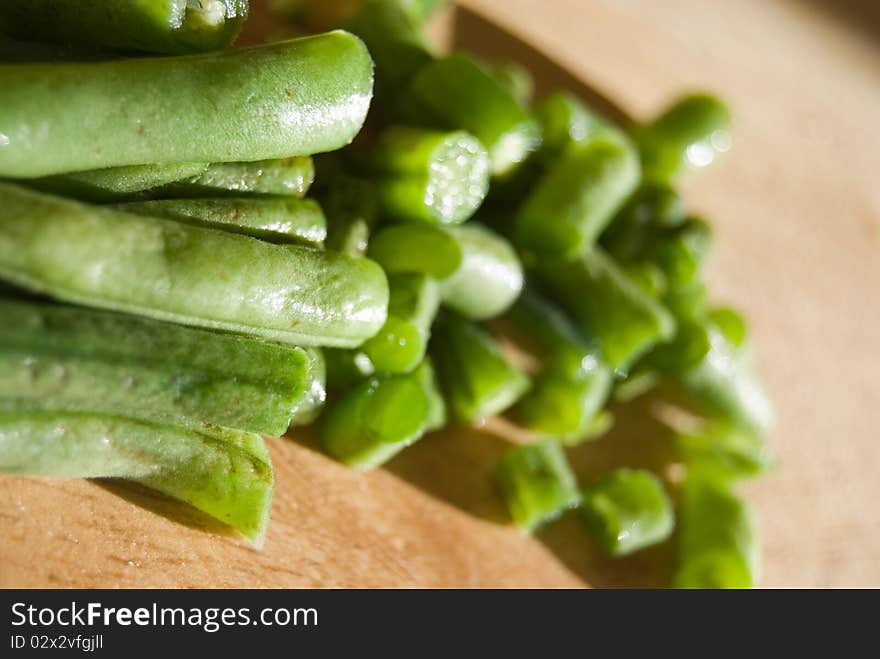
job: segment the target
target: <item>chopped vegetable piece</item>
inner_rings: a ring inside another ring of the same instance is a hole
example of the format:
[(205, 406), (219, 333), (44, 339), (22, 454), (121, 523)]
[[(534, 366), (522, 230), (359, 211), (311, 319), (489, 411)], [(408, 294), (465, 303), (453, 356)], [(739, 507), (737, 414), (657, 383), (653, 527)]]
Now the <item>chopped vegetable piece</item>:
[(361, 349), (337, 349), (331, 348), (324, 350), (327, 370), (327, 388), (333, 392), (344, 392), (359, 384), (376, 373), (376, 369), (369, 357)]
[(582, 102), (569, 92), (559, 91), (545, 97), (535, 106), (535, 114), (541, 125), (543, 138), (538, 155), (541, 160), (549, 164), (561, 157), (568, 151), (598, 138), (620, 135), (620, 131), (585, 106)]
[(678, 434), (675, 439), (677, 449), (687, 466), (689, 472), (698, 472), (702, 476), (709, 476), (718, 482), (739, 480), (756, 476), (768, 471), (776, 464), (766, 444), (757, 436), (724, 424), (715, 423), (696, 432)]
[(248, 0), (200, 0), (196, 2), (184, 0), (104, 0), (100, 2), (84, 2), (80, 0), (5, 0), (0, 6), (0, 29), (16, 37), (94, 47), (176, 54), (217, 50), (230, 46), (237, 36), (248, 13)]
[(426, 352), (433, 322), (440, 304), (439, 290), (436, 281), (424, 275), (398, 274), (389, 277), (390, 294), (387, 320), (377, 334), (362, 345), (361, 350), (369, 357), (378, 372), (406, 373), (411, 371), (423, 361)]
[(507, 60), (490, 66), (488, 70), (491, 76), (523, 107), (528, 107), (531, 103), (534, 91), (534, 79), (528, 69), (516, 62)]
[(303, 348), (309, 361), (309, 372), (310, 376), (309, 385), (305, 394), (294, 408), (291, 422), (291, 426), (301, 426), (313, 422), (319, 415), (325, 403), (327, 395), (327, 366), (324, 351), (316, 348)]
[(684, 201), (675, 189), (667, 184), (653, 181), (645, 181), (632, 195), (601, 236), (601, 245), (616, 258), (626, 262), (643, 260), (653, 240), (666, 229), (678, 226), (686, 220)]
[(524, 203), (516, 217), (515, 236), (520, 249), (545, 257), (571, 258), (589, 249), (639, 182), (639, 163), (635, 151), (623, 142), (602, 139), (590, 142), (585, 146), (570, 152), (555, 164), (539, 182)]
[(179, 198), (221, 196), (261, 195), (303, 197), (309, 189), (314, 179), (314, 165), (312, 159), (306, 155), (297, 157), (272, 159), (249, 162), (223, 162), (210, 164), (203, 172), (185, 180), (179, 180), (148, 192), (148, 196), (158, 198)]
[(659, 303), (642, 292), (600, 248), (595, 248), (576, 260), (568, 262), (559, 261), (542, 263), (539, 268), (539, 275), (552, 292), (583, 326), (599, 340), (605, 360), (615, 370), (626, 372), (637, 359), (656, 344), (672, 339), (675, 331), (675, 320)]
[(543, 524), (558, 518), (568, 509), (576, 507), (580, 502), (580, 495), (575, 477), (559, 444), (550, 439), (539, 443), (514, 447), (507, 450), (496, 468), (496, 479), (501, 489), (513, 520), (522, 531), (530, 533)]
[(681, 489), (678, 516), (677, 566), (673, 581), (674, 586), (680, 588), (751, 588), (758, 579), (758, 546), (749, 508), (725, 486), (709, 479), (688, 477)]
[(425, 432), (431, 432), (441, 428), (447, 423), (447, 413), (446, 404), (439, 388), (433, 364), (430, 358), (426, 357), (425, 359), (414, 372), (421, 382), (427, 397), (429, 404), (429, 411), (425, 426)]
[(89, 412), (123, 416), (169, 425), (197, 426), (203, 422), (272, 435), (284, 434), (294, 412), (303, 405), (318, 375), (309, 355), (303, 349), (185, 327), (127, 315), (11, 299), (0, 299), (0, 408), (14, 411), (28, 409), (63, 412)]
[(29, 178), (76, 171), (148, 163), (246, 161), (307, 155), (336, 149), (349, 143), (362, 126), (372, 96), (372, 63), (364, 44), (351, 34), (338, 32), (247, 48), (174, 58), (123, 59), (104, 62), (0, 65), (0, 86), (5, 96), (0, 108), (0, 127), (4, 145), (0, 151), (0, 177)]
[(155, 218), (142, 217), (32, 192), (12, 185), (0, 184), (0, 204), (5, 209), (0, 221), (0, 277), (27, 288), (66, 300), (197, 326), (243, 332), (295, 344), (352, 347), (374, 335), (385, 321), (388, 291), (385, 275), (374, 262), (294, 245), (278, 246), (237, 235)]
[(447, 278), (458, 270), (462, 262), (462, 248), (454, 235), (439, 227), (423, 224), (397, 224), (383, 228), (373, 236), (369, 243), (368, 252), (369, 257), (379, 263), (388, 274), (401, 273), (420, 273), (439, 279)]
[(484, 329), (452, 314), (445, 314), (438, 319), (432, 331), (431, 352), (447, 402), (456, 417), (463, 422), (471, 423), (504, 411), (518, 400), (529, 387), (529, 379), (524, 372), (511, 362), (495, 339)]
[(458, 242), (462, 255), (461, 265), (452, 275), (441, 282), (441, 297), (444, 305), (471, 319), (482, 320), (498, 315), (508, 308), (522, 291), (524, 277), (522, 265), (512, 245), (502, 237), (484, 226), (474, 223), (469, 223), (463, 226), (449, 227), (449, 231)]
[(581, 516), (590, 534), (603, 551), (613, 556), (627, 555), (666, 540), (671, 535), (674, 525), (674, 515), (671, 502), (659, 478), (647, 470), (616, 469), (584, 489), (581, 507)]
[(730, 132), (731, 119), (729, 109), (719, 98), (706, 94), (692, 94), (679, 99), (653, 121), (638, 128), (636, 134), (646, 178), (665, 180), (673, 179), (686, 170), (704, 168), (716, 160), (718, 155), (729, 150), (731, 141)]
[(372, 148), (368, 166), (377, 180), (379, 202), (382, 210), (389, 218), (405, 221), (451, 224), (458, 224), (470, 218), (481, 204), (487, 193), (489, 185), (489, 165), (488, 154), (478, 140), (464, 131), (442, 132), (404, 126), (395, 126), (385, 130)]
[(230, 526), (256, 545), (261, 545), (268, 524), (274, 483), (272, 466), (263, 440), (259, 435), (205, 425), (197, 430), (160, 425), (111, 416), (52, 412), (0, 412), (0, 473), (63, 478), (122, 478), (133, 481), (185, 502)]
[(404, 448), (412, 444), (422, 436), (433, 414), (431, 403), (420, 376), (414, 373), (376, 376), (357, 386), (329, 406), (322, 416), (321, 436), (324, 449), (333, 457), (348, 466), (359, 469), (371, 469), (384, 463)]
[(415, 122), (453, 130), (458, 129), (469, 131), (488, 149), (493, 176), (505, 176), (536, 149), (540, 141), (540, 130), (536, 121), (516, 101), (511, 94), (469, 57), (458, 53), (423, 65), (414, 76), (410, 84), (407, 97), (402, 100), (405, 114)]
[(125, 203), (115, 206), (118, 210), (139, 215), (167, 218), (190, 224), (251, 236), (273, 243), (298, 243), (317, 247), (323, 244), (327, 233), (326, 219), (319, 204), (313, 200), (282, 197), (260, 198), (165, 199)]
[[(317, 180), (332, 180), (332, 184), (316, 191), (327, 219), (328, 231), (326, 242), (327, 248), (352, 256), (363, 256), (367, 250), (371, 229), (376, 223), (379, 211), (378, 203), (373, 183), (367, 180), (340, 173), (333, 162), (326, 157), (320, 161), (321, 175)], [(327, 176), (322, 179), (325, 169)]]

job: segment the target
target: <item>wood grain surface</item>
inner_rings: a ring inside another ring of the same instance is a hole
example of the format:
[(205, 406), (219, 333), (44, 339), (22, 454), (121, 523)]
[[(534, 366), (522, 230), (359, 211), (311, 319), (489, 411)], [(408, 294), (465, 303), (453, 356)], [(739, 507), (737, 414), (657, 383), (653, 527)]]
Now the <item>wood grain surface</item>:
[[(716, 299), (743, 308), (750, 320), (760, 369), (777, 409), (778, 423), (769, 440), (782, 463), (776, 472), (746, 488), (762, 527), (765, 586), (880, 586), (880, 168), (880, 26), (873, 3), (767, 0), (471, 0), (464, 4), (533, 44), (631, 114), (647, 117), (683, 88), (713, 88), (730, 100), (736, 114), (735, 149), (714, 169), (687, 182), (687, 199), (715, 225), (717, 238), (708, 276)], [(347, 470), (323, 456), (304, 435), (270, 442), (277, 484), (270, 531), (261, 552), (249, 547), (197, 512), (128, 485), (0, 477), (0, 586), (131, 587), (326, 587), (663, 585), (670, 571), (670, 544), (618, 561), (603, 560), (571, 518), (530, 539), (509, 526), (488, 474), (507, 442), (502, 428), (459, 429), (428, 437), (373, 474)], [(670, 459), (667, 442), (643, 401), (618, 411), (618, 426), (607, 438), (571, 452), (576, 471), (584, 479), (618, 463), (662, 468)], [(491, 51), (492, 40), (477, 38), (477, 45)]]

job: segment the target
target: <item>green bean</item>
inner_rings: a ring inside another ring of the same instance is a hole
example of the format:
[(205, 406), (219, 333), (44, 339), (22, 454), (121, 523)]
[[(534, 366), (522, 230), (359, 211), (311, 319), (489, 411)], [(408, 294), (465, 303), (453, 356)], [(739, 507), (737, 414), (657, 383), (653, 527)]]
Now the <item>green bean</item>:
[(332, 349), (324, 349), (327, 369), (327, 388), (333, 392), (344, 392), (359, 384), (376, 373), (375, 367), (367, 355), (361, 349)]
[(720, 99), (707, 94), (692, 94), (679, 99), (654, 120), (636, 129), (636, 139), (640, 149), (643, 166), (646, 177), (664, 180), (675, 178), (686, 170), (704, 168), (716, 160), (719, 155), (730, 148), (730, 111)]
[(177, 181), (199, 175), (208, 168), (208, 163), (175, 163), (169, 164), (135, 165), (100, 169), (49, 176), (19, 182), (40, 191), (67, 196), (86, 201), (101, 202), (109, 202), (123, 200), (139, 196), (145, 191)]
[(605, 362), (618, 372), (626, 372), (636, 360), (656, 344), (673, 339), (676, 321), (664, 307), (640, 290), (601, 249), (595, 248), (578, 259), (570, 262), (557, 261), (541, 263), (538, 273), (553, 294), (584, 328), (599, 340)]
[(527, 68), (514, 61), (508, 60), (492, 64), (487, 69), (490, 75), (523, 107), (528, 107), (531, 103), (534, 92), (534, 79)]
[(420, 376), (414, 373), (376, 376), (362, 383), (331, 404), (323, 414), (321, 429), (322, 445), (328, 454), (348, 466), (360, 469), (371, 469), (382, 464), (421, 437), (431, 416), (431, 403)]
[(509, 92), (467, 56), (455, 54), (423, 65), (414, 76), (402, 102), (403, 112), (417, 123), (423, 123), (451, 130), (462, 129), (473, 135), (488, 149), (493, 176), (507, 175), (537, 147), (540, 141), (540, 132), (537, 122), (516, 101)]
[(312, 200), (280, 197), (268, 198), (224, 198), (151, 200), (119, 204), (114, 208), (127, 213), (171, 219), (189, 224), (255, 237), (273, 243), (298, 243), (318, 247), (322, 245), (327, 233), (326, 219), (318, 203)]
[(410, 16), (419, 24), (425, 21), (442, 8), (448, 4), (446, 0), (399, 0), (399, 3)]
[(758, 546), (749, 508), (724, 485), (703, 478), (688, 478), (681, 489), (678, 516), (677, 565), (672, 584), (679, 588), (751, 588), (758, 579)]
[(300, 426), (312, 423), (319, 415), (326, 401), (327, 395), (327, 366), (324, 351), (314, 348), (303, 348), (308, 360), (309, 384), (304, 395), (294, 407), (290, 423), (291, 426)]
[(695, 432), (677, 434), (675, 438), (676, 449), (686, 465), (689, 473), (697, 473), (702, 477), (708, 477), (717, 482), (730, 482), (763, 474), (775, 466), (775, 461), (765, 443), (756, 435), (742, 431), (728, 425), (715, 423)]
[(178, 180), (147, 192), (146, 196), (158, 198), (185, 198), (194, 197), (260, 195), (302, 197), (307, 193), (314, 179), (314, 167), (311, 157), (297, 157), (273, 159), (250, 162), (225, 162), (213, 163), (200, 173), (185, 180)]
[(441, 282), (441, 296), (443, 304), (470, 319), (485, 319), (500, 314), (510, 306), (521, 292), (524, 278), (522, 265), (515, 251), (508, 241), (488, 228), (475, 223), (469, 223), (461, 226), (449, 227), (448, 230), (458, 243), (462, 254), (462, 261), (456, 272)]
[(367, 251), (371, 228), (376, 224), (378, 216), (378, 205), (373, 182), (341, 173), (326, 157), (322, 160), (320, 180), (333, 181), (333, 185), (315, 191), (324, 210), (328, 226), (326, 247), (352, 256), (363, 256)]
[(447, 423), (447, 407), (438, 384), (434, 367), (430, 357), (425, 357), (422, 363), (415, 369), (414, 373), (420, 380), (428, 400), (429, 408), (424, 430), (430, 432), (440, 429)]
[(674, 524), (674, 515), (671, 502), (659, 478), (647, 470), (633, 470), (623, 468), (611, 472), (584, 489), (580, 513), (588, 532), (603, 551), (611, 556), (624, 556), (664, 541), (671, 535)]
[(541, 126), (543, 139), (537, 155), (543, 161), (550, 164), (578, 146), (582, 146), (599, 137), (608, 137), (612, 135), (619, 135), (619, 131), (602, 118), (589, 109), (570, 92), (559, 91), (550, 94), (542, 99), (535, 107), (535, 114)]
[(575, 477), (559, 444), (550, 439), (539, 443), (514, 447), (507, 450), (496, 468), (496, 479), (501, 490), (512, 518), (522, 531), (530, 533), (542, 525), (558, 518), (568, 509), (576, 507), (580, 502), (580, 495)]
[(527, 289), (501, 319), (507, 327), (512, 326), (515, 338), (523, 338), (542, 361), (542, 369), (534, 379), (533, 386), (516, 405), (512, 414), (523, 426), (542, 434), (556, 437), (566, 444), (597, 436), (596, 432), (604, 428), (596, 419), (609, 394), (612, 380), (612, 373), (602, 361), (600, 348), (596, 339), (587, 336), (556, 306), (533, 290)]
[(0, 417), (0, 473), (63, 478), (122, 478), (134, 481), (187, 503), (230, 526), (256, 545), (261, 545), (268, 524), (273, 490), (273, 472), (268, 452), (261, 436), (207, 425), (196, 430), (147, 423), (120, 417), (56, 412), (1, 412)]
[(153, 0), (133, 2), (129, 0), (108, 0), (98, 3), (75, 0), (8, 0), (0, 5), (0, 29), (17, 37), (93, 47), (174, 54), (218, 50), (230, 45), (235, 40), (248, 13), (248, 0)]
[(675, 189), (667, 184), (653, 181), (645, 181), (633, 194), (602, 234), (600, 242), (603, 247), (616, 258), (626, 262), (641, 260), (657, 234), (682, 224), (686, 220), (684, 200)]
[(372, 64), (361, 40), (342, 31), (238, 50), (170, 58), (149, 58), (90, 63), (0, 65), (0, 89), (4, 89), (4, 101), (0, 107), (0, 177), (27, 178), (100, 168), (150, 163), (247, 161), (298, 156), (333, 150), (349, 143), (364, 121), (372, 94)]
[(696, 410), (712, 419), (722, 421), (744, 432), (761, 435), (769, 429), (773, 421), (772, 407), (754, 372), (750, 350), (741, 318), (731, 319), (731, 310), (725, 310), (719, 314), (713, 313), (699, 323), (690, 321), (682, 324), (680, 331), (674, 342), (657, 350), (649, 359), (649, 363), (671, 379), (675, 387)]
[(507, 357), (496, 340), (484, 329), (452, 314), (440, 316), (432, 329), (431, 352), (446, 400), (455, 416), (461, 421), (471, 423), (502, 412), (515, 403), (526, 391), (530, 385), (528, 376)]
[(597, 139), (580, 148), (568, 153), (543, 176), (525, 201), (516, 217), (515, 236), (520, 248), (541, 256), (571, 258), (589, 249), (639, 182), (638, 158), (633, 150), (623, 142), (606, 139)]
[(425, 224), (404, 224), (386, 226), (373, 236), (369, 243), (368, 252), (369, 257), (379, 263), (388, 274), (401, 273), (420, 273), (439, 279), (447, 278), (459, 269), (463, 258), (462, 249), (457, 239), (450, 233), (441, 228)]
[(384, 0), (366, 0), (359, 12), (349, 19), (343, 26), (363, 39), (376, 63), (376, 86), (378, 98), (386, 102), (394, 99), (419, 69), (433, 59), (427, 43), (418, 28), (417, 16), (400, 2)]
[(373, 262), (294, 245), (278, 246), (237, 235), (155, 218), (147, 218), (31, 192), (12, 185), (0, 184), (0, 204), (5, 209), (0, 221), (0, 276), (15, 284), (65, 300), (204, 327), (249, 333), (267, 338), (304, 345), (355, 346), (376, 333), (386, 319), (387, 283), (381, 268)]
[(126, 315), (24, 301), (0, 300), (0, 315), (5, 320), (0, 328), (0, 407), (10, 410), (37, 409), (45, 411), (98, 413), (122, 416), (169, 425), (195, 426), (203, 422), (270, 435), (281, 435), (286, 431), (294, 411), (305, 401), (316, 377), (310, 359), (303, 349), (199, 330)]
[(387, 320), (378, 333), (363, 344), (360, 348), (370, 359), (378, 372), (406, 373), (411, 371), (423, 361), (426, 352), (432, 324), (439, 308), (440, 298), (436, 281), (424, 275), (408, 274), (398, 274), (389, 276), (389, 299)]
[(371, 152), (368, 165), (376, 181), (380, 206), (384, 214), (394, 220), (447, 224), (458, 224), (470, 218), (481, 204), (489, 189), (489, 160), (485, 149), (476, 138), (463, 131), (441, 132), (405, 126), (392, 126), (381, 133)]

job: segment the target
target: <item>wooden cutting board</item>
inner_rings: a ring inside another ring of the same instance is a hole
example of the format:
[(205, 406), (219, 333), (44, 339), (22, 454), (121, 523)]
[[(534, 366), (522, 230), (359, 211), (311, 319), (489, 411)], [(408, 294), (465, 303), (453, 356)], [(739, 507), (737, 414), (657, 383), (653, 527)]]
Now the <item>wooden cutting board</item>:
[[(687, 198), (716, 226), (717, 244), (710, 266), (710, 283), (717, 299), (743, 308), (750, 320), (761, 370), (779, 416), (770, 441), (782, 463), (776, 473), (747, 487), (747, 496), (757, 509), (764, 545), (765, 586), (880, 586), (880, 227), (880, 22), (873, 2), (726, 0), (470, 0), (466, 4), (539, 48), (637, 116), (648, 116), (681, 89), (709, 87), (730, 100), (737, 116), (735, 149), (720, 165), (687, 183)], [(325, 458), (304, 435), (271, 442), (277, 482), (272, 524), (262, 551), (254, 550), (195, 512), (141, 490), (86, 482), (0, 477), (0, 586), (207, 587), (554, 586), (663, 584), (672, 559), (669, 544), (618, 562), (601, 558), (571, 518), (536, 537), (524, 537), (509, 526), (488, 474), (507, 443), (496, 428), (453, 430), (424, 439), (384, 468), (368, 475), (350, 471)], [(648, 417), (649, 400), (618, 411), (618, 425), (609, 437), (571, 452), (577, 473), (584, 479), (620, 463), (662, 467), (671, 458), (661, 431)], [(510, 40), (487, 38), (484, 24), (462, 11), (456, 39), (489, 52), (510, 48)]]

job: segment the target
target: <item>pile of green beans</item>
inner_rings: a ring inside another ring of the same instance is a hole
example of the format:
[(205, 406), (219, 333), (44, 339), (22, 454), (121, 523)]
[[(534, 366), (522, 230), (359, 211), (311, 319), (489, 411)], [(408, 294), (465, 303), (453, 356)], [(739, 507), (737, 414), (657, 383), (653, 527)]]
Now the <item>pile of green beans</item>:
[[(757, 548), (748, 510), (735, 493), (737, 483), (774, 466), (761, 438), (771, 426), (772, 409), (755, 376), (745, 322), (736, 311), (711, 304), (701, 271), (713, 237), (708, 222), (690, 212), (677, 187), (679, 177), (713, 163), (730, 145), (730, 112), (709, 94), (689, 94), (643, 124), (616, 125), (564, 90), (535, 99), (529, 72), (515, 62), (483, 62), (462, 53), (440, 57), (422, 35), (422, 23), (441, 3), (434, 0), (367, 0), (361, 3), (301, 2), (283, 15), (305, 34), (315, 25), (343, 29), (245, 49), (226, 49), (247, 10), (246, 2), (184, 3), (108, 3), (107, 12), (71, 12), (75, 0), (35, 2), (26, 37), (46, 40), (38, 56), (0, 57), (0, 279), (15, 287), (0, 302), (0, 471), (19, 474), (129, 478), (193, 504), (259, 543), (266, 528), (273, 484), (270, 455), (259, 434), (282, 435), (290, 426), (314, 423), (321, 447), (332, 458), (354, 469), (376, 469), (433, 431), (503, 415), (526, 431), (497, 464), (496, 481), (516, 526), (529, 534), (574, 509), (595, 548), (615, 558), (670, 541), (678, 548), (675, 586), (743, 588), (757, 579)], [(692, 413), (690, 427), (672, 427), (681, 476), (623, 467), (580, 484), (568, 456), (606, 433), (627, 406), (609, 410), (611, 403), (649, 392)], [(21, 17), (26, 3), (11, 2), (0, 11), (0, 34), (10, 18)], [(49, 92), (66, 99), (63, 113), (50, 109)], [(92, 57), (63, 61), (70, 49), (91, 51)], [(172, 56), (125, 58), (133, 50)], [(357, 135), (372, 104), (369, 129)]]

